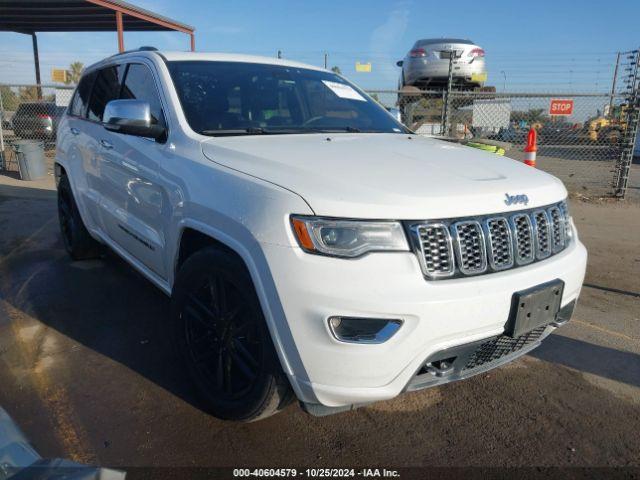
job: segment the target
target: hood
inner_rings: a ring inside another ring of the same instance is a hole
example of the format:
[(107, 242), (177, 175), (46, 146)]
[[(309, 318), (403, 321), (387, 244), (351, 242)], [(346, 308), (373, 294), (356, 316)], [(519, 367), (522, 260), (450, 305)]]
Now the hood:
[[(414, 135), (392, 134), (305, 134), (301, 135), (243, 136), (210, 138), (202, 143), (203, 154), (212, 161), (281, 186), (302, 196), (317, 215), (339, 217), (387, 219), (434, 219), (513, 211), (550, 204), (566, 198), (566, 191), (559, 179), (514, 160), (472, 148)], [(505, 195), (527, 195), (528, 205), (520, 203), (508, 206), (505, 202)]]

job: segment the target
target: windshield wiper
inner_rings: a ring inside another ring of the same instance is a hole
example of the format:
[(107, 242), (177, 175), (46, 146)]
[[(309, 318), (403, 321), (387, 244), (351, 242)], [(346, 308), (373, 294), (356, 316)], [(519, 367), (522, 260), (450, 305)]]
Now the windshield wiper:
[(235, 129), (210, 129), (199, 132), (204, 135), (215, 136), (222, 136), (245, 135), (255, 135), (268, 134), (273, 133), (260, 127), (247, 127), (249, 128)]
[(199, 132), (204, 135), (215, 136), (253, 135), (273, 135), (292, 134), (315, 133), (336, 133), (340, 132), (355, 133), (384, 133), (383, 131), (377, 130), (363, 130), (359, 128), (351, 126), (331, 127), (327, 128), (319, 127), (286, 127), (282, 128), (278, 127), (270, 128), (256, 127), (252, 127), (237, 129), (220, 129), (216, 130), (212, 129)]
[(248, 128), (234, 129), (203, 130), (200, 133), (204, 135), (215, 136), (253, 135), (272, 135), (295, 134), (322, 132), (323, 130), (304, 128), (293, 128), (287, 127), (283, 128), (275, 127), (277, 128), (249, 127)]

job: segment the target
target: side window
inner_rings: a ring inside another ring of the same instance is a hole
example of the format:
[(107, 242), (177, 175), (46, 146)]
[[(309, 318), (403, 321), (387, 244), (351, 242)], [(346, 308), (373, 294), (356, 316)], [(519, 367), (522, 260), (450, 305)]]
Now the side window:
[(71, 103), (69, 111), (71, 115), (84, 118), (92, 84), (95, 78), (95, 73), (90, 73), (83, 76), (77, 88)]
[(105, 107), (108, 102), (118, 98), (120, 89), (120, 75), (121, 67), (114, 66), (101, 69), (98, 73), (92, 91), (89, 102), (89, 106), (87, 116), (90, 120), (97, 121), (102, 121)]
[(125, 99), (135, 99), (144, 101), (149, 103), (152, 119), (152, 123), (158, 124), (164, 127), (166, 126), (160, 99), (151, 70), (147, 66), (140, 64), (130, 64), (127, 71), (120, 98)]

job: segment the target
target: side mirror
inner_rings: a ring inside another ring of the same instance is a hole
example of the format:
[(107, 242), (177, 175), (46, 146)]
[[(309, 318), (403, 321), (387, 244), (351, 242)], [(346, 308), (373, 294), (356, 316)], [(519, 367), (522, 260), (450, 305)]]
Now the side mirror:
[(403, 60), (400, 60), (396, 62), (396, 64), (398, 67), (402, 67), (403, 65)]
[(146, 102), (140, 100), (130, 99), (125, 99), (121, 100), (113, 100), (107, 103), (103, 116), (103, 124), (106, 129), (114, 132), (131, 135), (155, 139), (156, 140), (160, 139), (166, 132), (165, 128), (157, 124), (153, 124), (150, 109), (150, 105)]

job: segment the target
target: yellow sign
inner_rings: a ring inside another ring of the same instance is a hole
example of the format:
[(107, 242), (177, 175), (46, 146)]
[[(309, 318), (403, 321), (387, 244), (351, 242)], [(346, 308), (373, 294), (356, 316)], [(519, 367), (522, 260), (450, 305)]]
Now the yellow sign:
[(355, 67), (356, 72), (365, 72), (370, 73), (372, 70), (372, 66), (370, 62), (368, 63), (364, 63), (356, 62)]
[(51, 78), (53, 82), (60, 83), (67, 83), (67, 77), (68, 73), (67, 70), (63, 69), (52, 69), (51, 74)]
[(486, 72), (484, 73), (472, 73), (472, 79), (471, 77), (472, 82), (485, 82), (487, 79), (487, 74)]

